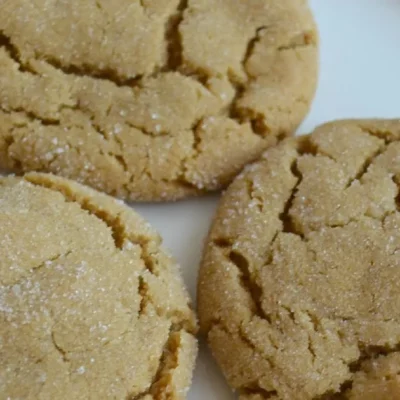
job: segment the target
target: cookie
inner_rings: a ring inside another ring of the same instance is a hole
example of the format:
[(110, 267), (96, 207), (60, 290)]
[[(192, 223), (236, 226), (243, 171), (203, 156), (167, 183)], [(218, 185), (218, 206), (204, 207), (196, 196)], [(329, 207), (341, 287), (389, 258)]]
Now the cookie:
[(32, 173), (20, 178), (0, 178), (0, 398), (5, 399), (127, 399), (143, 400), (160, 399), (185, 399), (191, 376), (197, 350), (195, 318), (188, 304), (188, 297), (175, 264), (160, 246), (160, 239), (136, 213), (116, 200), (70, 181), (49, 175)]
[(83, 1), (75, 2), (48, 0), (29, 2), (22, 0), (5, 0), (0, 5), (0, 167), (17, 172), (34, 171), (50, 172), (77, 180), (112, 195), (129, 200), (172, 200), (200, 194), (226, 185), (248, 162), (253, 160), (269, 145), (294, 131), (307, 112), (315, 90), (317, 74), (317, 32), (306, 0), (218, 0), (145, 0)]
[(259, 161), (247, 167), (230, 186), (222, 199), (209, 235), (199, 279), (199, 309), (201, 325), (216, 358), (231, 386), (239, 391), (241, 400), (377, 399), (384, 400), (400, 398), (400, 218), (399, 194), (400, 174), (400, 120), (350, 120), (330, 123), (317, 128), (311, 135), (287, 140), (265, 152)]

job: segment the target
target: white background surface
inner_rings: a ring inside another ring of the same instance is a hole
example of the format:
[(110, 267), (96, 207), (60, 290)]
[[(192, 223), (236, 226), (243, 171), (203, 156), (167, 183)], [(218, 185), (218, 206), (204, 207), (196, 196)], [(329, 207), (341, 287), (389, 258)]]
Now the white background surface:
[[(308, 117), (300, 128), (299, 133), (309, 132), (318, 124), (337, 118), (374, 117), (400, 117), (400, 0), (313, 0), (311, 3), (319, 28), (321, 42), (321, 59), (319, 88), (311, 111)], [(196, 281), (203, 243), (213, 214), (218, 202), (218, 195), (173, 204), (155, 205), (136, 205), (135, 209), (157, 228), (162, 235), (166, 246), (170, 249), (181, 265), (183, 274), (193, 299), (195, 299)], [(208, 352), (206, 346), (202, 344), (189, 400), (232, 400), (237, 398), (228, 387)]]

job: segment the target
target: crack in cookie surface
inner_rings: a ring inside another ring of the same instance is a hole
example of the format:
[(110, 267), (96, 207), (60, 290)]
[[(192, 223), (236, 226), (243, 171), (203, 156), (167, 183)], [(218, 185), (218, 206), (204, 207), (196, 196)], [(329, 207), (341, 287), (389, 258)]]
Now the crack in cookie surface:
[(341, 121), (322, 126), (308, 137), (291, 140), (267, 151), (260, 161), (250, 166), (236, 179), (223, 197), (211, 230), (199, 278), (199, 309), (201, 325), (216, 357), (231, 385), (238, 390), (242, 399), (339, 399), (392, 398), (400, 394), (398, 374), (400, 368), (398, 347), (400, 342), (397, 284), (397, 270), (400, 262), (398, 250), (400, 215), (397, 210), (400, 143), (400, 121)]
[[(217, 5), (195, 1), (135, 2), (123, 10), (119, 0), (111, 5), (101, 1), (80, 3), (77, 10), (70, 6), (48, 2), (40, 14), (38, 5), (7, 1), (0, 7), (0, 70), (2, 75), (0, 105), (2, 127), (0, 133), (1, 166), (19, 171), (48, 171), (77, 179), (116, 196), (137, 200), (156, 200), (175, 199), (221, 188), (247, 163), (259, 155), (261, 150), (282, 137), (292, 133), (306, 113), (315, 89), (317, 58), (316, 30), (310, 13), (304, 1), (286, 1), (278, 7), (265, 0), (254, 0), (242, 4), (231, 0), (225, 0)], [(50, 164), (46, 157), (60, 149), (56, 162)], [(4, 138), (14, 136), (14, 145), (6, 147)], [(201, 140), (201, 146), (193, 150), (197, 135)], [(53, 42), (48, 41), (48, 34), (53, 34)], [(29, 23), (35, 20), (35, 30)], [(96, 133), (105, 137), (94, 138)], [(196, 129), (201, 120), (202, 128)], [(74, 145), (66, 148), (68, 142)]]

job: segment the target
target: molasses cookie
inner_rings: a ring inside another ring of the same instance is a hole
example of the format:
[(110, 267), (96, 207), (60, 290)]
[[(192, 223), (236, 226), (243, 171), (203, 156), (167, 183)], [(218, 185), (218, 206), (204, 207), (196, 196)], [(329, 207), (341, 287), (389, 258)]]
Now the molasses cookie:
[(400, 120), (357, 120), (333, 122), (322, 126), (309, 136), (289, 139), (266, 151), (259, 161), (245, 168), (228, 189), (222, 200), (209, 236), (199, 280), (199, 308), (201, 325), (215, 356), (231, 386), (239, 391), (242, 400), (376, 399), (387, 400), (400, 398), (400, 223), (399, 199), (400, 169)]
[(250, 161), (254, 160), (267, 146), (292, 133), (308, 111), (315, 90), (317, 74), (317, 32), (306, 0), (188, 0), (115, 0), (111, 1), (7, 0), (0, 3), (0, 167), (17, 172), (34, 171), (50, 172), (74, 179), (118, 197), (131, 200), (171, 200), (195, 195), (224, 186)]
[(195, 336), (196, 322), (188, 303), (188, 297), (175, 264), (160, 246), (160, 239), (136, 213), (114, 199), (62, 178), (32, 173), (20, 178), (0, 178), (0, 398), (5, 399), (147, 399), (185, 399), (191, 379), (197, 348)]

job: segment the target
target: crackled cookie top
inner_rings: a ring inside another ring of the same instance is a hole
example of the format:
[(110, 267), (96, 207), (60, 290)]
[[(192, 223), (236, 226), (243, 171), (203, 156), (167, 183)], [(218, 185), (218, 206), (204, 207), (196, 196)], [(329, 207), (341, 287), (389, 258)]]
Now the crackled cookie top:
[(309, 136), (287, 140), (265, 152), (258, 162), (246, 168), (230, 187), (222, 200), (210, 233), (199, 280), (199, 309), (202, 328), (207, 335), (211, 347), (231, 386), (238, 390), (242, 400), (319, 400), (340, 399), (363, 400), (375, 399), (386, 400), (400, 398), (400, 223), (399, 200), (400, 168), (400, 120), (337, 121), (322, 126)]
[(137, 400), (184, 399), (190, 382), (197, 348), (194, 336), (196, 325), (193, 314), (188, 304), (188, 297), (173, 261), (160, 247), (160, 239), (143, 220), (130, 209), (111, 198), (75, 183), (49, 175), (29, 174), (22, 178), (0, 178), (0, 398), (5, 399), (133, 399)]
[(316, 30), (306, 0), (188, 0), (78, 0), (0, 0), (0, 167), (18, 171), (47, 171), (76, 179), (113, 195), (133, 200), (158, 200), (175, 199), (219, 188), (226, 183), (248, 162), (258, 156), (265, 147), (293, 131), (307, 112), (315, 89), (317, 70)]

